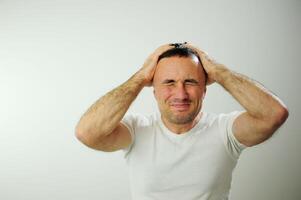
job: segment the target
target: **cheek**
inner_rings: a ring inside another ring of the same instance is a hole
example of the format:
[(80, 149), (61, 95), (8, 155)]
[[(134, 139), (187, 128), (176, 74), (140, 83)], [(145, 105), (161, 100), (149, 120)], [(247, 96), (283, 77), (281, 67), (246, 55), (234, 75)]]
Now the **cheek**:
[(170, 97), (172, 92), (171, 91), (169, 88), (158, 88), (155, 93), (156, 93), (156, 96), (157, 100), (163, 101), (169, 98)]
[(188, 86), (187, 90), (187, 94), (188, 93), (190, 98), (193, 99), (202, 99), (203, 95), (203, 93), (201, 89), (193, 87), (189, 88)]

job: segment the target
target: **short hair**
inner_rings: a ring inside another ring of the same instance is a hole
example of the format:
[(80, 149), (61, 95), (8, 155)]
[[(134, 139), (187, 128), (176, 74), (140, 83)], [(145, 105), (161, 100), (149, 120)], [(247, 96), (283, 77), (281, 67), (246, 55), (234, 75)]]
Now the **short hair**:
[[(168, 50), (162, 53), (159, 57), (157, 63), (158, 63), (161, 59), (175, 56), (182, 57), (190, 57), (195, 56), (199, 59), (198, 60), (202, 67), (203, 67), (201, 60), (197, 52), (194, 50), (190, 48), (181, 45), (179, 46), (175, 46), (177, 47)], [(207, 74), (205, 70), (203, 68), (205, 75), (205, 84), (207, 80)]]
[(158, 62), (162, 59), (164, 58), (176, 56), (181, 57), (185, 57), (196, 56), (202, 65), (201, 60), (197, 52), (192, 49), (188, 48), (189, 47), (180, 46), (178, 47), (176, 47), (168, 50), (164, 52), (159, 56), (158, 61)]

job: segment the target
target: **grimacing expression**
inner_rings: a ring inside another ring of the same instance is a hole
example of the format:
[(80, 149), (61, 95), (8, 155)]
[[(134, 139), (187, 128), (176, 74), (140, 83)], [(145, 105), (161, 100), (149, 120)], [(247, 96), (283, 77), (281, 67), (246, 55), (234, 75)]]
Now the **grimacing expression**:
[(164, 120), (174, 124), (186, 124), (192, 122), (199, 112), (202, 106), (202, 102), (206, 93), (205, 73), (202, 66), (199, 62), (196, 56), (183, 57), (175, 56), (174, 56), (161, 59), (157, 65), (153, 80), (154, 94), (158, 104), (159, 109)]

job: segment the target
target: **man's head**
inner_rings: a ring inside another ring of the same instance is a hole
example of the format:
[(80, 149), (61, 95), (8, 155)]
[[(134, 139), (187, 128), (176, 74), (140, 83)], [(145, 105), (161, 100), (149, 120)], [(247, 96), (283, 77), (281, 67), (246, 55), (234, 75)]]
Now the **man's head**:
[[(202, 64), (201, 60), (197, 52), (194, 50), (190, 48), (183, 46), (188, 43), (184, 42), (186, 43), (177, 43), (171, 44), (169, 45), (176, 47), (171, 49), (170, 49), (161, 54), (158, 59), (158, 64), (161, 59), (175, 56), (180, 57), (188, 57), (195, 58), (195, 56), (202, 67), (203, 67)], [(204, 70), (205, 78), (205, 84), (207, 81), (207, 74)]]
[(206, 92), (206, 75), (199, 57), (197, 53), (193, 50), (180, 45), (163, 53), (159, 57), (157, 66), (153, 81), (154, 90), (154, 94), (158, 104), (162, 117), (170, 123), (177, 124), (187, 124), (193, 121), (199, 112), (202, 106), (202, 102)]

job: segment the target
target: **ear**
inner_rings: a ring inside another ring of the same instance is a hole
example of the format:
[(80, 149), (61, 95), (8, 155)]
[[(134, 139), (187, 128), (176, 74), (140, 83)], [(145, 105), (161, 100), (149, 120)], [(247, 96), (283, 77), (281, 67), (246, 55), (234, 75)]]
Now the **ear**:
[(156, 91), (154, 86), (153, 88), (153, 93), (156, 100), (157, 100)]

